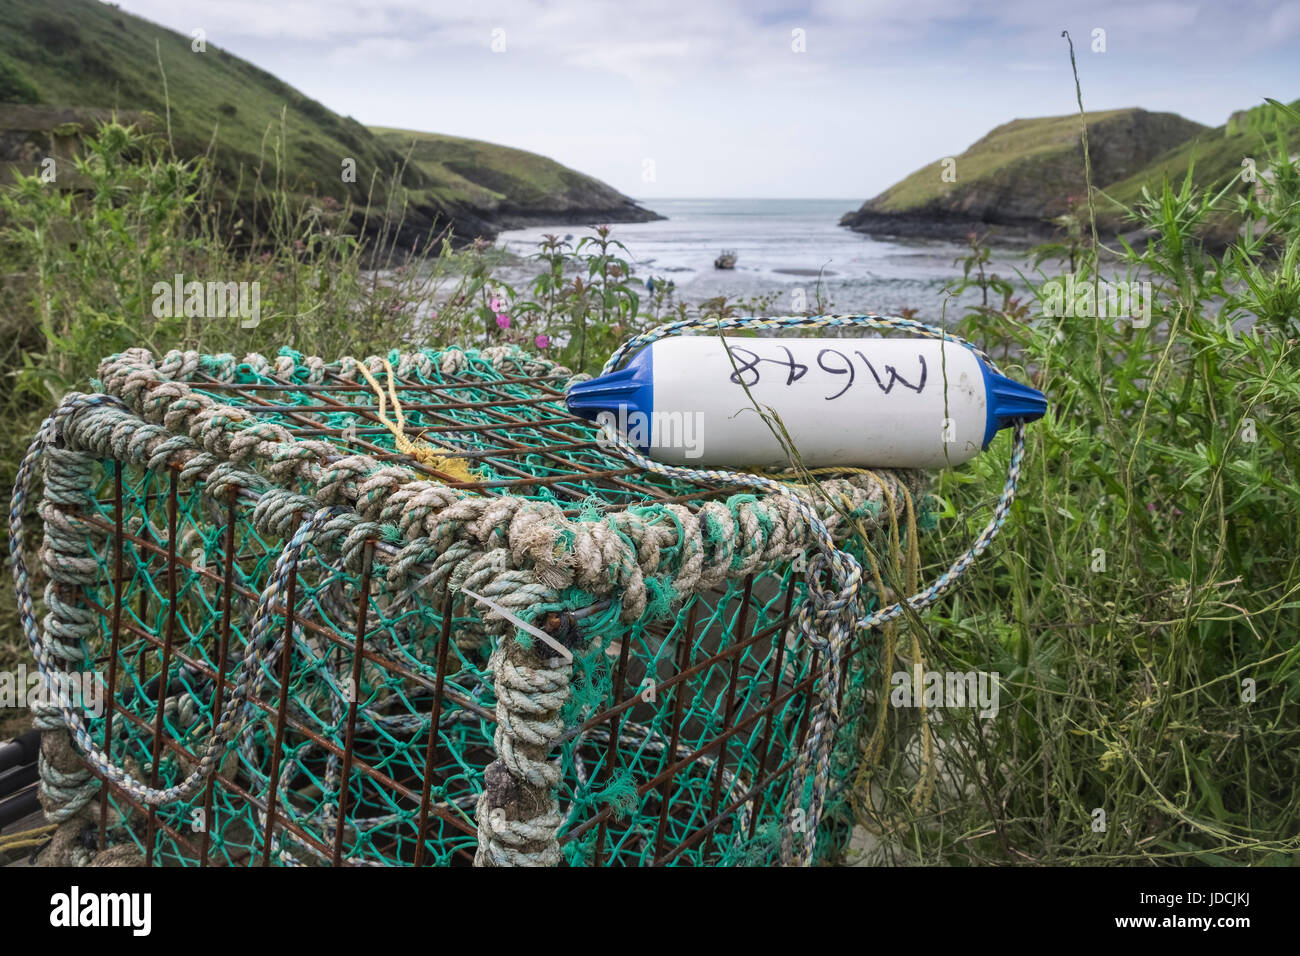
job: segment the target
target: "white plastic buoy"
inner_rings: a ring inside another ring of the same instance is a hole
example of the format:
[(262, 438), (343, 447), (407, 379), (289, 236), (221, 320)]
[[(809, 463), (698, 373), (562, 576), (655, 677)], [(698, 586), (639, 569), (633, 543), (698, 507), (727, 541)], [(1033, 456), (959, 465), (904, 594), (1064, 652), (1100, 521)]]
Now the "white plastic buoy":
[[(1033, 421), (1046, 413), (1044, 394), (992, 371), (971, 349), (955, 342), (924, 338), (727, 338), (712, 336), (677, 336), (654, 342), (635, 354), (623, 369), (570, 387), (566, 397), (569, 410), (614, 430), (647, 455), (665, 464), (704, 468), (789, 467), (791, 458), (773, 431), (783, 429), (806, 467), (843, 466), (902, 468), (937, 468), (964, 463), (988, 445), (998, 430), (1019, 420)], [(755, 404), (774, 413), (765, 423)]]

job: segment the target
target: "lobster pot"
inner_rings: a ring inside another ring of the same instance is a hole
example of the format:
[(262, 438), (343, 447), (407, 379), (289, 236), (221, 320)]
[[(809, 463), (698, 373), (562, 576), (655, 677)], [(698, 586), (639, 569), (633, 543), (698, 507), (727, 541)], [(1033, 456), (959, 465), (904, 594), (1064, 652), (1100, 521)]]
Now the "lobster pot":
[[(571, 372), (514, 347), (411, 352), (329, 362), (285, 350), (276, 358), (133, 350), (104, 360), (94, 394), (68, 400), (44, 455), (42, 568), (49, 581), (41, 632), (48, 666), (100, 682), (101, 706), (72, 707), (81, 726), (47, 722), (42, 799), (52, 819), (83, 815), (105, 846), (132, 846), (151, 865), (719, 865), (780, 863), (784, 842), (811, 842), (818, 861), (844, 850), (852, 827), (850, 779), (869, 709), (864, 698), (876, 655), (869, 632), (857, 633), (839, 660), (829, 777), (814, 833), (798, 826), (816, 781), (802, 764), (833, 669), (797, 623), (808, 597), (804, 559), (813, 538), (790, 504), (743, 488), (687, 484), (632, 466), (563, 405)], [(917, 475), (883, 473), (827, 478), (817, 506), (837, 540), (885, 526)]]

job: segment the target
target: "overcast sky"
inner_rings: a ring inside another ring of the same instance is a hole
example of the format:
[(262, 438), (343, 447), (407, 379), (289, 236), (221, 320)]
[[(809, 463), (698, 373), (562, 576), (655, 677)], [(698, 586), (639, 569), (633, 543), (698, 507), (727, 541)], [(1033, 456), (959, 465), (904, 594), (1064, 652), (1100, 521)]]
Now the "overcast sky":
[[(1268, 96), (1289, 101), (1300, 96), (1300, 2), (1293, 0), (1205, 0), (1201, 2), (1010, 0), (828, 0), (806, 3), (765, 0), (549, 0), (120, 0), (121, 8), (182, 32), (203, 28), (210, 43), (250, 60), (333, 109), (370, 125), (396, 126), (473, 137), (540, 152), (644, 200), (660, 197), (814, 197), (866, 199), (925, 163), (960, 152), (991, 128), (1014, 118), (1058, 115), (1075, 110), (1064, 28), (1074, 37), (1086, 109), (1134, 106), (1177, 113), (1211, 126)], [(1096, 29), (1104, 30), (1105, 52), (1092, 52)]]

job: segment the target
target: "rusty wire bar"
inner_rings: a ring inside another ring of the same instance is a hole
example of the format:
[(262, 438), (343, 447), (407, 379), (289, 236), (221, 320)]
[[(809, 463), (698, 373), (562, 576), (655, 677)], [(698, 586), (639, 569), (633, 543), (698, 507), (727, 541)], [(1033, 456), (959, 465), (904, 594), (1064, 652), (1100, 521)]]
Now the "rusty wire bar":
[(443, 602), (436, 671), (436, 684), (430, 712), (430, 729), (425, 751), (414, 863), (417, 868), (423, 865), (432, 787), (432, 781), (438, 745), (439, 725), (441, 717), (448, 651), (452, 626), (452, 596), (450, 590)]
[[(170, 682), (169, 675), (175, 628), (178, 613), (177, 602), (176, 555), (179, 483), (179, 472), (173, 468), (170, 472), (167, 510), (168, 516), (168, 550), (167, 583), (168, 601), (167, 620), (159, 674), (150, 775), (150, 785), (153, 789), (158, 787), (160, 753), (165, 717), (165, 706)], [(157, 808), (151, 805), (148, 814), (146, 845), (146, 865), (152, 865), (157, 821)]]
[[(124, 516), (123, 503), (122, 463), (114, 462), (114, 572), (113, 605), (111, 621), (109, 660), (109, 672), (107, 682), (107, 712), (105, 722), (104, 751), (108, 759), (112, 761), (113, 735), (113, 722), (116, 698), (117, 660), (122, 619), (123, 593), (125, 586), (124, 540), (122, 536)], [(101, 789), (100, 798), (98, 846), (101, 851), (106, 848), (107, 820), (109, 790), (106, 783)]]
[[(785, 642), (785, 631), (783, 627), (773, 631), (773, 647), (776, 654), (768, 694), (769, 700), (774, 700), (779, 690), (784, 660)], [(770, 753), (774, 726), (774, 714), (770, 713), (765, 717), (764, 724), (763, 741), (761, 745), (758, 775), (760, 779), (765, 772)], [(790, 620), (795, 585), (798, 575), (792, 574), (790, 583), (787, 587), (785, 603), (782, 615), (782, 621)], [(750, 817), (749, 835), (752, 839), (756, 831), (757, 821), (765, 803), (765, 798)]]
[[(685, 626), (678, 636), (677, 669), (679, 676), (687, 670), (694, 642), (699, 602), (698, 598), (693, 601)], [(676, 756), (680, 738), (685, 696), (689, 690), (689, 681), (685, 678), (674, 690), (674, 711), (670, 744), (665, 756), (671, 767)], [(660, 815), (655, 838), (655, 857), (662, 855), (664, 834), (669, 814), (671, 782), (676, 772), (665, 775), (660, 793)]]
[[(224, 553), (225, 561), (222, 582), (222, 602), (213, 709), (213, 731), (221, 722), (230, 641), (234, 567), (236, 560), (235, 545), (236, 509), (237, 496), (232, 490), (227, 503)], [(202, 821), (204, 826), (200, 867), (209, 866), (210, 836), (213, 822), (214, 780), (209, 780), (205, 787)]]
[[(737, 653), (731, 659), (724, 711), (723, 734), (719, 737), (718, 750), (714, 770), (712, 791), (709, 815), (716, 816), (721, 796), (722, 779), (726, 764), (727, 748), (726, 741), (734, 715), (735, 695), (738, 682), (741, 654)], [(741, 603), (738, 625), (734, 633), (738, 636), (744, 635), (748, 627), (748, 620), (754, 577), (751, 573), (746, 578)]]
[[(618, 711), (609, 718), (609, 739), (607, 747), (603, 781), (606, 785), (613, 776), (618, 753), (618, 738), (622, 722), (622, 712)], [(626, 635), (620, 643), (619, 659), (612, 694), (613, 701), (621, 701), (625, 687), (625, 681), (630, 645)], [(608, 827), (608, 819), (601, 819), (595, 851), (595, 865), (601, 867)]]
[[(269, 777), (269, 793), (264, 832), (262, 862), (263, 868), (270, 865), (271, 847), (278, 805), (279, 771), (283, 755), (290, 679), (292, 671), (292, 659), (295, 651), (294, 626), (298, 576), (296, 566), (289, 575), (284, 610), (284, 636), (281, 650), (279, 695), (275, 721), (274, 741), (272, 745), (272, 759)], [(306, 516), (299, 515), (299, 525)]]
[(355, 633), (356, 644), (353, 655), (348, 699), (349, 703), (340, 781), (332, 862), (334, 866), (340, 866), (348, 800), (349, 784), (353, 761), (357, 712), (369, 603), (374, 546), (373, 540), (367, 540), (363, 547), (362, 579)]

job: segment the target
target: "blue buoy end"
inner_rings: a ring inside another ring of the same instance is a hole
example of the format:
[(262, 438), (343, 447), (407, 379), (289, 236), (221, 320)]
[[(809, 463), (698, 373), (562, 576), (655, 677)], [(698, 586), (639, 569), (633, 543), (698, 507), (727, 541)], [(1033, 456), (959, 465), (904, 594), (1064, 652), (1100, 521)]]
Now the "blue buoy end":
[(983, 448), (987, 448), (998, 430), (1012, 426), (1018, 421), (1030, 422), (1040, 419), (1047, 413), (1047, 403), (1045, 395), (1040, 391), (994, 372), (982, 361), (987, 402), (987, 422)]
[(648, 421), (654, 408), (653, 379), (653, 364), (651, 347), (647, 346), (631, 358), (623, 369), (571, 385), (566, 394), (566, 406), (571, 413), (596, 422), (603, 412), (613, 414), (620, 431), (627, 431), (627, 423), (643, 416)]

